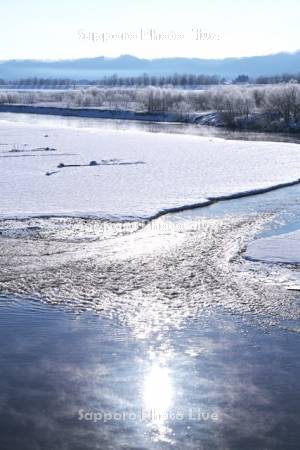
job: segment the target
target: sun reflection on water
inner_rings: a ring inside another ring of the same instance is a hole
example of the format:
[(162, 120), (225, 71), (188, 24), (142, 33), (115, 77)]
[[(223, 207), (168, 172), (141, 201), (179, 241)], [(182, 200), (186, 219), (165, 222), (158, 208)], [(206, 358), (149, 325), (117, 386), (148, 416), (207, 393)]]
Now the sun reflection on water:
[(145, 410), (149, 419), (149, 425), (152, 431), (154, 441), (166, 441), (171, 442), (170, 437), (172, 430), (168, 425), (168, 416), (172, 406), (174, 393), (169, 368), (161, 366), (157, 364), (153, 364), (150, 369), (145, 378), (143, 389), (143, 401)]
[(144, 404), (146, 409), (151, 411), (155, 411), (163, 413), (167, 412), (171, 406), (173, 394), (173, 392), (170, 378), (169, 369), (165, 367), (161, 367), (157, 365), (153, 365), (150, 370), (146, 377), (144, 387)]

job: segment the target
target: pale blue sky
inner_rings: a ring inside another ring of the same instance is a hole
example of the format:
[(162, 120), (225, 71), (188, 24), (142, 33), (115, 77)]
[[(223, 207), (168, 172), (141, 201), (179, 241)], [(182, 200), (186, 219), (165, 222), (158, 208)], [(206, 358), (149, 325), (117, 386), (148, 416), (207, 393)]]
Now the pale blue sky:
[[(281, 51), (294, 51), (300, 48), (300, 4), (299, 0), (186, 0), (151, 0), (146, 2), (142, 0), (116, 0), (112, 1), (92, 0), (10, 0), (1, 0), (0, 59), (25, 58), (54, 59), (99, 56), (117, 56), (121, 54), (131, 54), (141, 57), (149, 58), (175, 56), (215, 58), (231, 56), (245, 56), (274, 53)], [(184, 34), (184, 38), (175, 42), (170, 40), (155, 42), (149, 39), (119, 40), (104, 42), (79, 39), (83, 32), (108, 32), (113, 33), (146, 31), (151, 28), (158, 32), (168, 32), (173, 31)], [(192, 30), (196, 28), (217, 34), (217, 39), (205, 41), (197, 41)]]

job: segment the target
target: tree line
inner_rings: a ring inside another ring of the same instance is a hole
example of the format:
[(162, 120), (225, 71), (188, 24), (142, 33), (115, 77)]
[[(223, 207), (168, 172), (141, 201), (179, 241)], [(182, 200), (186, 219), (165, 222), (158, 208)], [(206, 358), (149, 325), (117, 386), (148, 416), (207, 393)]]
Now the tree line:
[(224, 83), (226, 79), (216, 76), (218, 75), (190, 74), (177, 74), (177, 73), (169, 75), (149, 75), (146, 73), (138, 76), (130, 76), (126, 77), (115, 74), (103, 77), (97, 80), (77, 80), (54, 78), (38, 78), (36, 77), (24, 78), (12, 81), (6, 81), (0, 78), (0, 86), (8, 86), (12, 88), (32, 88), (36, 89), (49, 88), (70, 88), (78, 86), (86, 85), (104, 87), (138, 87), (159, 86), (157, 87), (170, 86), (186, 87), (203, 86), (216, 85)]
[(144, 74), (137, 76), (130, 76), (126, 77), (115, 74), (103, 77), (96, 80), (76, 80), (65, 78), (45, 78), (31, 77), (8, 81), (0, 78), (0, 87), (5, 87), (19, 89), (24, 89), (28, 88), (35, 89), (68, 89), (85, 86), (112, 87), (146, 87), (150, 86), (159, 87), (172, 87), (191, 88), (196, 87), (229, 84), (256, 84), (260, 85), (271, 84), (282, 84), (291, 82), (300, 83), (300, 74), (286, 74), (267, 76), (260, 76), (256, 78), (250, 78), (247, 74), (242, 74), (230, 81), (223, 77), (216, 75), (192, 74), (187, 73), (185, 74), (155, 75)]

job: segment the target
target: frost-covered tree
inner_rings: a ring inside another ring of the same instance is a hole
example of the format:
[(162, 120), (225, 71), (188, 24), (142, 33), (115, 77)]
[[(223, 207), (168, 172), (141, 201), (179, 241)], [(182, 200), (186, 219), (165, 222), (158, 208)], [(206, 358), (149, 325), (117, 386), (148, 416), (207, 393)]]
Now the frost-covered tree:
[(283, 85), (270, 87), (265, 91), (265, 95), (264, 108), (267, 112), (276, 113), (283, 119), (287, 126), (293, 120), (297, 121), (299, 117), (300, 107), (300, 88), (297, 84), (291, 83)]

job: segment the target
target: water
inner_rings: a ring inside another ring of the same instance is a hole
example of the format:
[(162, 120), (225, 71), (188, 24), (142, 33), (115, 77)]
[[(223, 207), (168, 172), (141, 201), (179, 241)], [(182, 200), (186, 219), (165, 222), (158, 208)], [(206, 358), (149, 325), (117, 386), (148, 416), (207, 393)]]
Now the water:
[(114, 321), (108, 321), (87, 313), (80, 315), (25, 299), (0, 298), (0, 347), (1, 399), (0, 418), (1, 448), (6, 450), (61, 449), (213, 449), (217, 448), (244, 449), (296, 449), (300, 438), (298, 424), (300, 367), (298, 357), (298, 337), (294, 334), (262, 329), (219, 311), (204, 315), (194, 322), (187, 322), (183, 328), (170, 330), (162, 339), (135, 339), (129, 329)]
[(259, 214), (274, 212), (276, 216), (270, 225), (259, 233), (259, 237), (265, 237), (292, 232), (300, 228), (300, 187), (296, 185), (290, 187), (281, 189), (261, 195), (255, 195), (241, 199), (234, 199), (226, 202), (222, 201), (216, 204), (203, 208), (199, 208), (194, 210), (186, 211), (169, 216), (169, 220), (175, 223), (179, 220), (195, 220), (203, 218), (209, 218), (224, 217), (224, 215), (240, 215)]
[[(222, 258), (235, 241), (254, 231), (265, 233), (265, 225), (257, 227), (256, 214), (267, 215), (276, 210), (276, 221), (272, 215), (268, 232), (276, 232), (298, 217), (299, 186), (264, 195), (258, 196), (214, 205), (208, 208), (167, 216), (163, 220), (128, 234), (113, 234), (102, 240), (97, 221), (77, 219), (39, 219), (29, 234), (26, 219), (21, 224), (25, 230), (23, 235), (14, 225), (12, 234), (1, 239), (8, 249), (12, 243), (26, 255), (5, 258), (11, 282), (1, 282), (1, 291), (11, 289), (12, 295), (0, 297), (0, 444), (4, 450), (61, 449), (93, 450), (98, 449), (250, 449), (297, 449), (299, 441), (300, 368), (298, 355), (299, 341), (296, 300), (256, 279), (242, 279)], [(74, 246), (95, 249), (91, 261), (80, 258), (74, 262)], [(39, 256), (41, 244), (46, 246), (48, 255), (33, 261), (29, 251), (31, 245)], [(63, 248), (72, 255), (70, 264), (62, 265)], [(21, 295), (24, 289), (38, 294), (36, 300)], [(106, 261), (114, 251), (118, 250), (116, 263)], [(51, 251), (57, 244), (60, 250), (57, 256)], [(22, 257), (28, 259), (22, 273)], [(148, 254), (146, 241), (155, 255)], [(99, 251), (105, 261), (99, 262)], [(198, 233), (189, 230), (194, 225)], [(20, 271), (16, 274), (11, 263)], [(12, 292), (19, 292), (17, 299)]]
[[(221, 449), (296, 450), (299, 446), (300, 365), (298, 356), (300, 323), (298, 294), (287, 291), (282, 281), (291, 271), (283, 267), (247, 262), (242, 256), (247, 243), (257, 237), (282, 233), (299, 228), (300, 186), (295, 186), (266, 194), (218, 203), (208, 207), (165, 216), (152, 222), (132, 221), (119, 222), (87, 217), (43, 217), (0, 220), (0, 448), (4, 450), (32, 450), (157, 449), (200, 450)], [(58, 129), (80, 127), (80, 119), (58, 118), (35, 118), (39, 127), (50, 123)], [(83, 119), (83, 128), (115, 126), (106, 121)]]
[(180, 123), (159, 123), (143, 121), (101, 119), (57, 116), (43, 116), (30, 114), (0, 113), (0, 121), (9, 121), (15, 123), (23, 123), (45, 126), (71, 128), (86, 128), (100, 130), (113, 130), (120, 131), (124, 130), (139, 131), (144, 131), (152, 133), (159, 133), (180, 134), (195, 135), (205, 137), (213, 137), (234, 140), (260, 141), (273, 142), (300, 143), (300, 137), (296, 134), (240, 131), (232, 131), (219, 128)]

